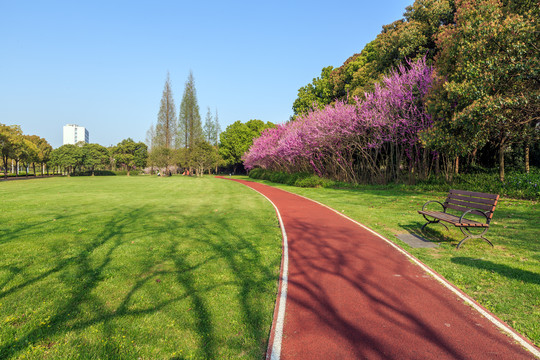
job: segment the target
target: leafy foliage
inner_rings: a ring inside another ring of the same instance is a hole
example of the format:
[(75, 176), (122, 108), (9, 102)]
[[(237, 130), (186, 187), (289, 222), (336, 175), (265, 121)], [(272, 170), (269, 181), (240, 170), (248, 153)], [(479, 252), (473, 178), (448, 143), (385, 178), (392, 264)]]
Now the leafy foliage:
[(18, 150), (22, 145), (23, 137), (22, 132), (19, 125), (5, 125), (0, 123), (0, 153), (1, 153), (5, 176), (7, 176), (8, 170), (8, 159), (14, 159)]
[(242, 157), (249, 149), (252, 144), (254, 139), (260, 136), (262, 131), (266, 129), (275, 127), (275, 125), (269, 122), (265, 123), (260, 120), (253, 119), (244, 123), (237, 121), (227, 127), (225, 131), (220, 134), (220, 141), (219, 152), (226, 164), (235, 167), (239, 165), (242, 161)]
[(438, 150), (453, 151), (455, 155), (464, 155), (491, 142), (499, 148), (500, 156), (500, 180), (504, 182), (504, 151), (509, 145), (520, 141), (538, 139), (538, 131), (537, 126), (540, 122), (540, 90), (538, 84), (540, 73), (540, 62), (538, 54), (538, 45), (540, 38), (537, 21), (532, 10), (521, 15), (506, 12), (503, 4), (496, 0), (464, 0), (456, 2), (458, 9), (455, 15), (455, 23), (445, 27), (436, 40), (441, 51), (436, 58), (438, 71), (440, 75), (439, 82), (431, 96), (431, 108), (437, 120), (433, 129), (427, 130), (423, 137), (424, 142), (430, 147)]
[(416, 61), (423, 58), (430, 64), (438, 51), (436, 40), (438, 34), (444, 26), (453, 22), (455, 7), (453, 0), (418, 0), (405, 9), (404, 18), (384, 26), (382, 32), (371, 42), (366, 45), (359, 54), (355, 54), (349, 58), (339, 68), (327, 67), (323, 68), (321, 76), (315, 79), (309, 84), (299, 89), (298, 96), (293, 105), (294, 115), (298, 116), (316, 109), (322, 109), (327, 105), (340, 101), (346, 101), (355, 97), (363, 98), (364, 93), (374, 91), (374, 85), (395, 68), (408, 61)]
[(144, 168), (146, 164), (148, 156), (147, 149), (147, 145), (141, 142), (136, 143), (130, 138), (129, 138), (122, 141), (113, 148), (111, 152), (114, 158), (115, 162), (123, 167), (127, 170), (127, 174), (129, 175), (129, 171), (137, 167)]

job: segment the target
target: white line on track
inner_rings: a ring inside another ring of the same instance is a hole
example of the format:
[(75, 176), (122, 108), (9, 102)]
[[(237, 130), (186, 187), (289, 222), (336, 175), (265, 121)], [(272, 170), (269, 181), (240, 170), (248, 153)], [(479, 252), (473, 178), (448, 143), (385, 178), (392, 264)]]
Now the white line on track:
[(272, 204), (276, 212), (282, 233), (283, 242), (282, 267), (280, 272), (281, 274), (281, 287), (279, 293), (279, 302), (276, 302), (277, 310), (277, 315), (274, 330), (274, 336), (272, 344), (269, 345), (266, 358), (272, 360), (280, 360), (283, 331), (287, 295), (288, 279), (288, 240), (286, 232), (280, 212), (278, 208), (268, 197), (249, 186), (247, 187), (259, 194)]

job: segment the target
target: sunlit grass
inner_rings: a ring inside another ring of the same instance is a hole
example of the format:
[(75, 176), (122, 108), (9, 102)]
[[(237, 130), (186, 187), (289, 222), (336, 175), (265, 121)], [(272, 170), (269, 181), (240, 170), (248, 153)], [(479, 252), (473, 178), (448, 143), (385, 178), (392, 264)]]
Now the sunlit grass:
[(232, 182), (209, 178), (177, 178), (139, 177), (98, 177), (41, 179), (0, 183), (0, 358), (5, 359), (113, 359), (156, 359), (263, 358), (271, 324), (281, 253), (281, 236), (273, 208), (265, 199), (249, 189)]

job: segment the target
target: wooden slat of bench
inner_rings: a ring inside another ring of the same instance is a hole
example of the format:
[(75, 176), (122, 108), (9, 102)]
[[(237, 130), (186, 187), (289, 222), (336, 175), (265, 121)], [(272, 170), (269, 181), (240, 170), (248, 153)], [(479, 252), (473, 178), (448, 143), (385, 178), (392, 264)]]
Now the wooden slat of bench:
[(455, 190), (453, 189), (448, 192), (451, 194), (455, 194), (469, 196), (487, 199), (492, 199), (497, 200), (499, 197), (499, 195), (495, 194), (481, 193), (462, 190)]
[(480, 204), (469, 202), (458, 200), (454, 198), (450, 197), (446, 200), (447, 203), (456, 205), (468, 208), (476, 209), (484, 211), (493, 211), (494, 208), (493, 204), (489, 205), (484, 204)]
[[(463, 207), (447, 203), (446, 203), (443, 205), (447, 208), (455, 210), (463, 213), (464, 212), (472, 209), (470, 207)], [(473, 209), (475, 211), (471, 212), (474, 214), (483, 215), (483, 212), (479, 210), (475, 210)], [(489, 214), (491, 214), (490, 212)]]
[(473, 202), (481, 204), (495, 205), (497, 203), (497, 199), (493, 199), (475, 198), (467, 196), (456, 194), (450, 194), (449, 199), (450, 197), (455, 199), (464, 201)]
[(458, 227), (489, 227), (489, 224), (487, 224), (467, 219), (463, 219), (463, 223), (459, 222), (460, 217), (455, 215), (450, 214), (436, 211), (418, 211), (418, 213), (426, 215), (452, 224)]

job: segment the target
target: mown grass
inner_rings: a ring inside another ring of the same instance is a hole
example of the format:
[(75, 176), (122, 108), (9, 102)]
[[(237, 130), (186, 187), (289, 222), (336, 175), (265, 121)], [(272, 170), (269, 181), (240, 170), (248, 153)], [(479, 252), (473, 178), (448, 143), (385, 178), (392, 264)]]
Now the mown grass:
[(231, 182), (211, 178), (155, 177), (79, 177), (0, 182), (0, 359), (223, 359), (232, 358), (263, 359), (271, 323), (281, 256), (281, 235), (272, 206), (263, 198), (247, 188)]
[[(318, 201), (344, 213), (390, 239), (438, 272), (514, 328), (529, 338), (539, 347), (540, 340), (540, 207), (537, 201), (502, 198), (495, 211), (491, 227), (486, 235), (496, 246), (492, 249), (486, 242), (477, 239), (469, 240), (458, 250), (454, 248), (463, 237), (462, 233), (456, 228), (450, 225), (448, 233), (441, 224), (428, 225), (426, 235), (418, 233), (425, 220), (417, 212), (427, 200), (445, 201), (446, 192), (421, 190), (403, 186), (398, 189), (364, 186), (360, 189), (303, 188), (250, 179), (290, 191)], [(440, 244), (437, 248), (412, 248), (394, 236), (401, 233), (410, 233), (420, 235)]]

